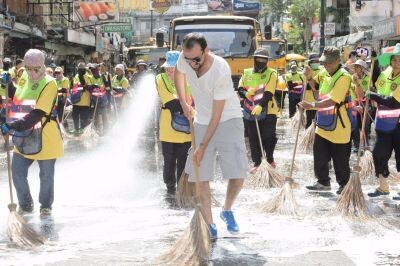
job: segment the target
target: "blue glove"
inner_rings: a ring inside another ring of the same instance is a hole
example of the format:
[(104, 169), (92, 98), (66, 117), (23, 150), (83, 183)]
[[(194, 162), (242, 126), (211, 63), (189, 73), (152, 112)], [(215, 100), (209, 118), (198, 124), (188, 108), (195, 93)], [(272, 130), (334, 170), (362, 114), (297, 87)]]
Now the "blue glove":
[(9, 125), (8, 127), (7, 123), (3, 123), (1, 126), (1, 131), (2, 135), (6, 135), (9, 134), (10, 130)]

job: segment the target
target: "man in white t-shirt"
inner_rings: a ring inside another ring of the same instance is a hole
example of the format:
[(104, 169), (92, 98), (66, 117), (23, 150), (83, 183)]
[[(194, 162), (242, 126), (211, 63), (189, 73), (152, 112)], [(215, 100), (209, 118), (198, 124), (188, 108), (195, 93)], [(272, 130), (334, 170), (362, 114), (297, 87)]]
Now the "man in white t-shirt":
[[(189, 175), (189, 181), (194, 183), (195, 179), (194, 163), (199, 167), (200, 191), (204, 218), (209, 226), (210, 236), (214, 241), (217, 237), (217, 230), (212, 218), (211, 205), (211, 198), (209, 181), (214, 174), (215, 157), (218, 151), (221, 169), (224, 178), (229, 179), (226, 198), (220, 216), (225, 222), (230, 233), (235, 234), (240, 231), (231, 210), (234, 201), (241, 189), (248, 169), (248, 164), (244, 139), (244, 127), (239, 99), (234, 89), (229, 66), (223, 58), (210, 53), (204, 36), (198, 33), (190, 33), (185, 36), (183, 42), (183, 50), (178, 60), (175, 75), (175, 84), (184, 113), (190, 119), (194, 113), (194, 132), (197, 146), (195, 150), (190, 150), (185, 170)], [(196, 113), (185, 99), (185, 79), (192, 89), (192, 94), (195, 104)]]

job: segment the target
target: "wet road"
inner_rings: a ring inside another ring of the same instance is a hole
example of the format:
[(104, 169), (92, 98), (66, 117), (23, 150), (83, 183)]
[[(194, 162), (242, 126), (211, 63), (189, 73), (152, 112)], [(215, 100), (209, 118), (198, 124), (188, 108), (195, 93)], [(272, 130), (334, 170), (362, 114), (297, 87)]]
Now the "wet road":
[[(70, 140), (66, 142), (66, 156), (57, 161), (55, 197), (52, 219), (40, 220), (38, 210), (38, 168), (35, 163), (30, 170), (29, 178), (36, 209), (32, 215), (24, 216), (35, 229), (43, 233), (49, 240), (46, 245), (35, 250), (19, 250), (11, 247), (3, 230), (0, 235), (0, 265), (153, 265), (157, 256), (166, 250), (180, 236), (192, 217), (192, 211), (176, 209), (166, 197), (162, 180), (162, 160), (160, 147), (155, 140), (153, 113), (154, 106), (145, 101), (145, 96), (138, 92), (135, 97), (130, 115), (118, 125), (114, 126), (110, 135), (94, 141), (84, 141)], [(400, 236), (399, 210), (392, 206), (384, 206), (384, 200), (368, 200), (369, 211), (377, 217), (366, 222), (348, 221), (333, 212), (337, 198), (335, 193), (337, 185), (333, 187), (332, 192), (312, 193), (306, 191), (303, 186), (313, 182), (312, 155), (299, 154), (296, 161), (297, 167), (293, 177), (301, 186), (294, 192), (300, 207), (300, 217), (281, 216), (261, 213), (258, 207), (277, 193), (278, 189), (263, 190), (244, 188), (233, 209), (242, 232), (234, 237), (228, 233), (219, 217), (219, 206), (212, 209), (220, 238), (214, 245), (209, 265), (400, 265), (400, 251), (397, 244)], [(276, 159), (280, 173), (288, 173), (293, 143), (293, 139), (288, 132), (288, 122), (285, 127), (280, 127)], [(9, 201), (5, 168), (0, 170), (0, 228), (6, 228), (8, 212), (7, 205)], [(223, 202), (226, 187), (217, 167), (216, 179), (212, 184), (213, 192), (218, 202)], [(364, 185), (364, 193), (373, 189), (375, 185)]]

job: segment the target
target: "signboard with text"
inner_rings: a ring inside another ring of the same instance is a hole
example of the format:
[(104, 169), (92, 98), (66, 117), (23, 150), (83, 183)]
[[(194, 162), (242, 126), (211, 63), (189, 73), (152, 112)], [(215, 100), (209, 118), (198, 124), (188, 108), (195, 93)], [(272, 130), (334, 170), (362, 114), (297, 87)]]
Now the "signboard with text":
[(133, 30), (132, 24), (107, 24), (102, 26), (102, 30), (104, 33), (119, 32), (132, 32)]
[(259, 12), (260, 8), (260, 2), (257, 0), (233, 0), (233, 12), (245, 12), (250, 13), (255, 12), (253, 13)]
[(327, 23), (324, 23), (324, 33), (326, 36), (329, 35), (335, 35), (335, 25), (337, 24), (333, 23), (330, 23), (331, 22)]
[(100, 22), (119, 22), (119, 14), (118, 5), (115, 0), (101, 1), (97, 1), (81, 0), (79, 1), (73, 1), (73, 21), (78, 22), (89, 24), (94, 24)]

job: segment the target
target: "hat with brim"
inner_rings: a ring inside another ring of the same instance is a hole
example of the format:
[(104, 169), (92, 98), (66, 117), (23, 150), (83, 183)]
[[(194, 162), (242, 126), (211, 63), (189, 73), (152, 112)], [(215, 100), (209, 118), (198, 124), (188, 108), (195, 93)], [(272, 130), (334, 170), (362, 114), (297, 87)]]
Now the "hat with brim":
[(340, 50), (336, 47), (331, 46), (329, 47), (325, 47), (323, 53), (319, 59), (320, 62), (323, 63), (327, 63), (329, 64), (335, 62), (336, 60), (340, 60)]
[(379, 64), (383, 67), (390, 65), (391, 59), (392, 56), (396, 55), (400, 55), (400, 43), (397, 43), (395, 46), (387, 48), (386, 49), (387, 52), (384, 53), (378, 57)]
[(314, 62), (312, 61), (316, 62), (320, 62), (319, 61), (320, 58), (318, 54), (310, 54), (308, 58), (307, 63)]
[(258, 49), (254, 52), (253, 57), (255, 57), (269, 59), (269, 54), (267, 50), (263, 48), (260, 48)]
[(166, 54), (166, 61), (161, 67), (167, 68), (171, 68), (176, 66), (178, 60), (180, 55), (180, 52), (178, 51), (168, 51)]
[(360, 66), (361, 66), (365, 74), (369, 74), (368, 70), (368, 66), (367, 63), (363, 60), (360, 59), (358, 60), (354, 63), (349, 66), (353, 67), (357, 65)]

